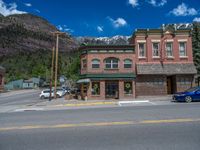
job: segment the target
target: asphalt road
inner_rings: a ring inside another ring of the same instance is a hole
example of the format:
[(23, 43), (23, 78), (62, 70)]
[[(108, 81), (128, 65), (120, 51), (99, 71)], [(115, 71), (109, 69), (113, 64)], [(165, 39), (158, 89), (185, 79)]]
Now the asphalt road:
[(124, 107), (83, 109), (69, 110), (45, 111), (34, 111), (11, 113), (4, 113), (0, 114), (0, 149), (5, 150), (75, 150), (130, 150), (186, 150), (200, 150), (200, 103), (193, 103), (189, 104), (181, 103), (177, 105), (142, 106)]
[(18, 91), (5, 93), (0, 95), (0, 106), (4, 106), (17, 105), (25, 105), (34, 104), (41, 101), (39, 98), (39, 95), (41, 90), (21, 90), (23, 91)]

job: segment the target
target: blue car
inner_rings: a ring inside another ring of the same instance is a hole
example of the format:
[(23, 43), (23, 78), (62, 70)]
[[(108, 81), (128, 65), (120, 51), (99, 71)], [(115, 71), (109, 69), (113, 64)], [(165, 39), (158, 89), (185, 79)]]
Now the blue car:
[(185, 102), (189, 103), (193, 101), (200, 101), (200, 87), (194, 87), (189, 89), (184, 92), (177, 93), (173, 95), (173, 100), (179, 102)]

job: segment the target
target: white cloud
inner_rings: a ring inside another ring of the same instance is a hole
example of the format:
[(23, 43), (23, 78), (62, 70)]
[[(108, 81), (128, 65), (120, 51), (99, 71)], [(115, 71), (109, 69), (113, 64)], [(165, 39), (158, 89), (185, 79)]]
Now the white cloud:
[(192, 20), (195, 22), (200, 22), (200, 16), (198, 19), (197, 17)]
[(14, 3), (7, 4), (2, 1), (4, 0), (0, 0), (0, 13), (5, 16), (8, 16), (14, 14), (21, 14), (28, 13), (23, 11), (17, 10), (17, 5), (18, 4)]
[(158, 0), (160, 1), (156, 0), (147, 0), (148, 3), (155, 7), (159, 7), (164, 6), (167, 2), (167, 0)]
[(67, 27), (67, 25), (59, 25), (58, 24), (57, 29), (63, 32), (70, 32), (71, 33), (75, 31)]
[(24, 3), (25, 6), (30, 7), (33, 5), (30, 3)]
[(127, 24), (126, 20), (122, 18), (117, 18), (115, 21), (113, 18), (109, 17), (107, 17), (113, 25), (116, 29), (117, 28), (122, 27), (127, 25)]
[(138, 6), (139, 4), (138, 5), (138, 0), (128, 0), (128, 2), (131, 6), (132, 5), (133, 8)]
[(33, 9), (38, 13), (40, 13), (40, 10), (36, 9)]
[(101, 26), (97, 26), (97, 31), (99, 32), (103, 32), (103, 27)]
[(170, 10), (170, 14), (172, 14), (176, 16), (193, 16), (198, 14), (198, 11), (194, 8), (188, 8), (188, 6), (184, 3), (181, 4), (176, 7), (178, 8), (174, 8), (171, 12)]

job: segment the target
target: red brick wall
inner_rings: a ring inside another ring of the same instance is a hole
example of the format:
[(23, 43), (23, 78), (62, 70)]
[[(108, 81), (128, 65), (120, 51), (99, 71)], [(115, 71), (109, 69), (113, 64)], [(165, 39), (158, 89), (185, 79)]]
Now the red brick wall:
[[(101, 73), (99, 74), (104, 73), (130, 73), (135, 72), (135, 54), (129, 54), (131, 53), (127, 54), (126, 53), (124, 54), (90, 54), (82, 56), (81, 55), (81, 60), (86, 59), (87, 59), (87, 69), (85, 70), (86, 69), (81, 69), (81, 74), (88, 73), (94, 74), (97, 73)], [(106, 69), (105, 71), (105, 67), (104, 60), (105, 58), (109, 58), (107, 57), (114, 57), (119, 59), (120, 60), (118, 65), (118, 69), (108, 69), (110, 70)], [(98, 69), (92, 69), (92, 60), (95, 59), (99, 59), (100, 61), (100, 68)], [(127, 59), (131, 59), (133, 63), (131, 70), (130, 68), (128, 69), (124, 68), (124, 60)]]
[[(142, 76), (138, 75), (136, 79), (136, 96), (140, 96), (155, 95), (165, 95), (167, 94), (166, 77), (164, 76), (162, 76), (148, 75)], [(163, 82), (163, 84), (155, 84), (154, 82), (155, 78), (162, 78)]]
[[(159, 44), (161, 50), (161, 44), (162, 46), (162, 52), (164, 60), (164, 64), (166, 62), (170, 63), (175, 62), (187, 63), (191, 63), (193, 62), (192, 49), (192, 41), (191, 36), (187, 35), (183, 35), (175, 36), (175, 37), (169, 34), (168, 34), (163, 37), (160, 36), (162, 35), (157, 34), (159, 35), (149, 35), (146, 39), (145, 36), (136, 37), (133, 39), (135, 44), (136, 61), (139, 62), (160, 62), (160, 59), (158, 58), (153, 58), (152, 49), (152, 40), (160, 40)], [(138, 58), (138, 40), (144, 40), (146, 45), (146, 58)], [(165, 49), (165, 43), (167, 42), (164, 40), (173, 40), (173, 58), (167, 58), (165, 54), (166, 54)], [(179, 56), (179, 41), (177, 40), (184, 40), (182, 39), (187, 40), (186, 49), (187, 57), (184, 58)], [(165, 41), (165, 42), (162, 43), (162, 41)]]

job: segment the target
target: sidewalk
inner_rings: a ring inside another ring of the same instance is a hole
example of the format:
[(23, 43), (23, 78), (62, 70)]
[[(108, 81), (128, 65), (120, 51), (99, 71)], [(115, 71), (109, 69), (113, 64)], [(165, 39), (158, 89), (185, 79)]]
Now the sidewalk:
[(90, 100), (86, 101), (73, 99), (74, 100), (66, 100), (63, 98), (53, 99), (50, 101), (47, 100), (43, 102), (38, 103), (35, 105), (34, 106), (38, 107), (42, 106), (43, 107), (74, 107), (91, 106), (96, 106), (105, 105), (109, 106), (118, 105), (120, 101), (121, 102), (138, 102), (136, 103), (145, 102), (162, 101), (170, 101), (172, 100), (172, 96), (170, 95), (166, 95), (168, 96), (145, 96), (137, 97), (136, 99), (126, 100), (122, 99), (110, 100)]

